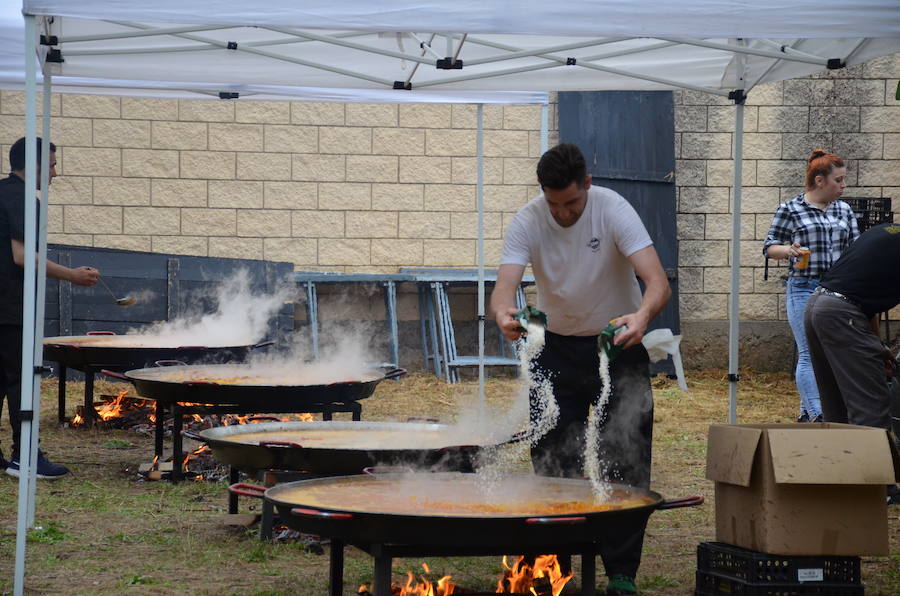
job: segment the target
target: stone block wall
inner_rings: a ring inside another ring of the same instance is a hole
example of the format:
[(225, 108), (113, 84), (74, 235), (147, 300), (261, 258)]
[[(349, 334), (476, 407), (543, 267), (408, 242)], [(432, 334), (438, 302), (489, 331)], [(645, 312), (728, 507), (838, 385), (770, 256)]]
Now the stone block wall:
[[(751, 91), (745, 107), (742, 185), (742, 228), (741, 315), (744, 320), (785, 320), (782, 288), (779, 279), (785, 268), (770, 270), (770, 281), (761, 279), (764, 262), (760, 248), (778, 204), (802, 191), (806, 160), (812, 148), (823, 147), (842, 156), (848, 163), (848, 186), (844, 196), (865, 197), (895, 197), (894, 208), (900, 214), (900, 103), (894, 97), (900, 72), (900, 56), (895, 55), (843, 70), (832, 71), (818, 76), (763, 85)], [(676, 92), (676, 147), (678, 183), (678, 230), (680, 242), (682, 316), (686, 321), (723, 319), (726, 315), (728, 278), (721, 269), (729, 266), (734, 109), (730, 102), (704, 93)]]
[[(396, 272), (399, 267), (476, 267), (476, 107), (469, 105), (357, 104), (149, 99), (64, 94), (52, 96), (52, 139), (58, 146), (58, 178), (53, 182), (49, 223), (49, 242), (181, 254), (291, 261), (297, 269), (364, 272)], [(504, 221), (537, 192), (534, 169), (540, 150), (540, 106), (485, 106), (485, 232), (488, 263), (498, 261)], [(0, 146), (6, 171), (9, 145), (24, 133), (24, 100), (21, 92), (1, 91), (0, 96)]]
[[(892, 197), (893, 210), (900, 216), (900, 103), (895, 98), (900, 72), (900, 54), (847, 69), (832, 71), (812, 77), (767, 84), (751, 90), (745, 106), (742, 182), (740, 313), (742, 324), (742, 361), (753, 361), (758, 368), (783, 368), (787, 358), (772, 356), (790, 354), (793, 345), (786, 322), (783, 281), (785, 264), (770, 260), (769, 280), (763, 280), (765, 260), (760, 251), (777, 205), (803, 191), (806, 161), (812, 149), (822, 147), (843, 157), (848, 165), (848, 184), (844, 197)], [(685, 336), (685, 359), (696, 365), (719, 365), (724, 347), (724, 324), (729, 306), (731, 233), (731, 202), (734, 108), (731, 102), (702, 92), (675, 91), (675, 144), (677, 161), (680, 310)], [(900, 309), (893, 309), (891, 320), (900, 319)]]

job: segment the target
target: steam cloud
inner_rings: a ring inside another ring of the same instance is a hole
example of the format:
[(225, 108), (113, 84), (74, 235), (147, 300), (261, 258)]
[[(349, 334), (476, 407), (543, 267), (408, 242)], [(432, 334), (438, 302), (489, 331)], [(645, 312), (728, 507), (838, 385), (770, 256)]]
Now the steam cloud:
[(223, 347), (255, 344), (265, 338), (270, 320), (287, 300), (293, 299), (293, 289), (287, 284), (280, 285), (274, 293), (253, 292), (250, 285), (249, 273), (242, 269), (219, 286), (212, 297), (217, 309), (213, 313), (191, 312), (168, 321), (159, 322), (143, 328), (128, 330), (129, 334), (139, 335), (145, 343), (158, 341), (167, 346), (178, 345), (201, 345), (211, 347)]

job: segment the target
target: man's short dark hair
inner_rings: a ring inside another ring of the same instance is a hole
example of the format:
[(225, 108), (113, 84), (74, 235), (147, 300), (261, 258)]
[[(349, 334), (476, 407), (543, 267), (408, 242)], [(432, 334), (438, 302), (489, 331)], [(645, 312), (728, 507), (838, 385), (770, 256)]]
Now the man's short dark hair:
[(568, 188), (573, 182), (579, 185), (584, 181), (587, 172), (585, 160), (582, 153), (575, 144), (563, 143), (552, 148), (543, 154), (537, 165), (537, 177), (541, 187), (557, 190)]
[[(9, 153), (9, 163), (11, 171), (20, 171), (25, 169), (26, 165), (26, 138), (22, 137), (11, 146)], [(38, 163), (40, 163), (40, 158), (42, 147), (42, 139), (36, 136), (36, 147)], [(50, 152), (56, 152), (56, 146), (51, 141), (50, 146)]]

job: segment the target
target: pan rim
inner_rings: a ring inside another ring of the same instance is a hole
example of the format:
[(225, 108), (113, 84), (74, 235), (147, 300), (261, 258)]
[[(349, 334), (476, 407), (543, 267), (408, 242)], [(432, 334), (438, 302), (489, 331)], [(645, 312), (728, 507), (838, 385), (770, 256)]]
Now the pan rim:
[[(344, 481), (350, 478), (358, 480), (367, 479), (368, 483), (374, 479), (388, 481), (409, 475), (401, 473), (387, 473), (374, 476), (363, 474), (310, 479), (280, 484), (266, 490), (264, 498), (276, 506), (289, 509), (307, 507), (327, 513), (348, 513), (365, 517), (374, 517), (396, 519), (428, 519), (457, 520), (461, 522), (496, 520), (525, 520), (534, 518), (551, 519), (563, 519), (578, 516), (593, 517), (635, 512), (651, 509), (655, 510), (664, 500), (663, 496), (653, 490), (615, 483), (603, 483), (613, 489), (623, 489), (638, 495), (652, 498), (652, 502), (625, 508), (596, 511), (570, 512), (555, 514), (494, 513), (490, 514), (417, 513), (413, 512), (395, 513), (391, 512), (366, 510), (359, 508), (345, 508), (305, 505), (301, 503), (291, 503), (278, 498), (278, 494), (293, 489), (302, 484), (327, 484)], [(587, 479), (551, 477), (523, 474), (517, 474), (512, 477), (521, 478), (538, 477), (569, 484), (576, 483), (582, 488), (585, 483), (590, 483)], [(414, 472), (418, 476), (475, 476), (475, 474), (460, 472)]]

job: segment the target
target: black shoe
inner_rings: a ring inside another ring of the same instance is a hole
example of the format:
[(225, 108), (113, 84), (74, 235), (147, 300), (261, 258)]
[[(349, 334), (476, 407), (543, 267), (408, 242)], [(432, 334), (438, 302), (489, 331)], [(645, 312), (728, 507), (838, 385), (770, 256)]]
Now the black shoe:
[(802, 412), (800, 416), (797, 418), (797, 422), (800, 423), (805, 423), (810, 422), (810, 418), (807, 412)]
[[(40, 479), (57, 479), (69, 474), (69, 469), (60, 464), (55, 464), (46, 459), (41, 450), (38, 450), (37, 464), (36, 469), (36, 477)], [(19, 458), (15, 453), (12, 460), (8, 464), (6, 470), (7, 474), (14, 477), (19, 477)]]
[(824, 422), (823, 416), (822, 414), (818, 414), (814, 419), (813, 418), (811, 422), (816, 423), (820, 423)]

